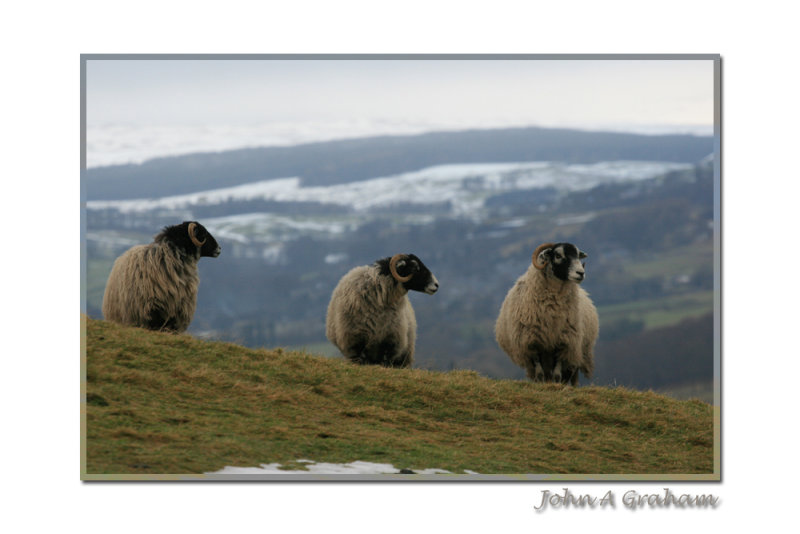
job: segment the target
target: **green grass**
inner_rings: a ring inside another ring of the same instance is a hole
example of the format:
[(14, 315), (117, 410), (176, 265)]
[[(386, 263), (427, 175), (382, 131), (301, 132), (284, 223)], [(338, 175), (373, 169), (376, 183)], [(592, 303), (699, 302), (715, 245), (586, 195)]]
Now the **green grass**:
[(598, 307), (598, 312), (605, 322), (612, 322), (627, 318), (644, 320), (644, 329), (658, 328), (669, 326), (679, 323), (683, 319), (703, 316), (713, 311), (713, 291), (699, 291), (684, 294), (652, 299), (633, 301)]
[(343, 360), (278, 349), (251, 350), (231, 343), (200, 341), (188, 335), (157, 333), (85, 318), (85, 381), (82, 479), (136, 475), (199, 474), (233, 466), (246, 467), (275, 462), (301, 469), (298, 459), (340, 463), (362, 460), (413, 469), (442, 468), (457, 474), (469, 470), (484, 474), (585, 474), (650, 475), (654, 478), (692, 474), (704, 479), (718, 480), (714, 449), (714, 408), (700, 401), (680, 401), (656, 394), (619, 388), (575, 387), (485, 378), (472, 371), (437, 372), (415, 369), (398, 370), (354, 365)]
[(654, 254), (650, 260), (634, 260), (626, 263), (626, 270), (636, 278), (645, 279), (655, 277), (673, 276), (683, 273), (689, 274), (713, 265), (713, 243), (705, 241), (682, 247), (678, 247), (667, 251)]
[(319, 342), (311, 343), (303, 345), (291, 346), (285, 348), (288, 350), (299, 352), (307, 352), (323, 356), (334, 358), (342, 358), (340, 351), (328, 341), (321, 341)]
[(697, 382), (699, 383), (686, 384), (659, 390), (659, 393), (678, 399), (698, 399), (704, 402), (713, 403), (714, 395), (714, 382)]

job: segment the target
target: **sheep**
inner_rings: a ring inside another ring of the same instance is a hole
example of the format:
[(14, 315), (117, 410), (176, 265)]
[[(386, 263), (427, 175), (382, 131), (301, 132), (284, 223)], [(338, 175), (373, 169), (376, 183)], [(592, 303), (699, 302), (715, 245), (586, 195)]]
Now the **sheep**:
[(348, 360), (355, 363), (381, 365), (387, 367), (406, 368), (412, 365), (414, 355), (417, 323), (413, 309), (407, 295), (409, 289), (432, 295), (438, 290), (439, 284), (436, 278), (416, 255), (410, 254), (397, 254), (376, 261), (372, 265), (355, 267), (343, 276), (333, 291), (326, 315), (326, 336)]
[(509, 291), (505, 298), (495, 325), (496, 339), (499, 345), (517, 365), (525, 369), (527, 377), (535, 381), (550, 381), (577, 385), (579, 370), (589, 379), (594, 369), (593, 348), (599, 332), (599, 322), (596, 309), (586, 291), (578, 285), (585, 279), (585, 263), (581, 261), (588, 255), (570, 243), (548, 243), (538, 246), (532, 256), (532, 264)]
[(187, 329), (194, 315), (199, 281), (197, 261), (203, 256), (218, 257), (221, 250), (213, 236), (200, 223), (192, 221), (164, 228), (150, 244), (134, 246), (122, 254), (113, 264), (104, 293), (102, 308), (103, 317), (107, 320), (126, 325), (179, 333)]

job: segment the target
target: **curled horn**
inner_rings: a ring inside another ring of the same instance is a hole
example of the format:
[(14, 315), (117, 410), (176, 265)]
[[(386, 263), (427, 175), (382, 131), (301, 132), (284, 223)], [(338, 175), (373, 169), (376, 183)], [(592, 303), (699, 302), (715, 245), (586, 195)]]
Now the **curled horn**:
[(545, 249), (552, 247), (554, 243), (545, 243), (536, 248), (536, 249), (533, 253), (532, 258), (532, 262), (533, 266), (540, 270), (544, 269), (545, 264), (541, 264), (537, 262), (539, 254)]
[(410, 274), (404, 277), (400, 276), (396, 269), (396, 265), (399, 260), (405, 255), (403, 254), (395, 254), (391, 259), (389, 265), (390, 271), (394, 279), (401, 283), (404, 283), (408, 281), (413, 277), (413, 273)]
[(195, 233), (196, 223), (193, 222), (188, 224), (188, 233), (191, 240), (197, 247), (201, 247), (205, 244), (206, 240), (200, 241), (196, 238)]

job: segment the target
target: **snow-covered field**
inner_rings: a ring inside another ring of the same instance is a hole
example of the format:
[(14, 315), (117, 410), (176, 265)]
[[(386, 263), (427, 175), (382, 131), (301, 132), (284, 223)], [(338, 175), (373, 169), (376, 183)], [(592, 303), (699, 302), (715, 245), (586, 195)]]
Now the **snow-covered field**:
[[(404, 474), (401, 470), (390, 464), (382, 464), (360, 461), (343, 464), (325, 463), (318, 463), (304, 458), (296, 461), (303, 464), (306, 470), (291, 470), (281, 469), (281, 463), (262, 464), (258, 467), (226, 467), (218, 471), (206, 473), (212, 475), (338, 475), (364, 475), (387, 474)], [(413, 474), (427, 475), (436, 474), (453, 474), (449, 471), (435, 468), (414, 470)], [(466, 474), (478, 474), (467, 470)]]
[(282, 237), (284, 241), (286, 237), (314, 234), (324, 234), (335, 236), (357, 228), (357, 223), (349, 224), (345, 222), (321, 218), (316, 220), (305, 218), (278, 215), (267, 213), (252, 213), (204, 219), (204, 225), (213, 229), (216, 237), (242, 243), (250, 242), (249, 236), (272, 237)]
[[(115, 210), (121, 213), (152, 213), (167, 212), (190, 216), (192, 208), (241, 201), (303, 202), (342, 206), (353, 211), (346, 214), (316, 214), (306, 209), (294, 214), (246, 213), (204, 218), (203, 223), (217, 238), (248, 247), (241, 250), (233, 249), (234, 254), (255, 254), (278, 263), (283, 255), (279, 244), (309, 235), (325, 238), (335, 238), (355, 229), (371, 218), (382, 216), (386, 208), (399, 205), (436, 206), (436, 212), (443, 216), (442, 209), (447, 209), (451, 217), (478, 220), (482, 217), (484, 204), (492, 195), (542, 188), (553, 188), (560, 191), (586, 190), (601, 184), (617, 182), (632, 182), (650, 179), (671, 171), (691, 168), (690, 164), (661, 162), (614, 161), (591, 164), (568, 164), (553, 162), (486, 163), (438, 165), (411, 172), (336, 185), (304, 187), (299, 176), (264, 180), (236, 186), (167, 197), (112, 201), (91, 201), (86, 204), (88, 210)], [(393, 221), (403, 224), (424, 224), (433, 221), (435, 216), (417, 211), (406, 215), (393, 214)], [(591, 220), (593, 213), (579, 215), (579, 221), (568, 217), (558, 220), (557, 224), (569, 224)], [(93, 241), (116, 241), (117, 235), (93, 235)], [(526, 221), (510, 221), (511, 225), (521, 225)], [(263, 243), (262, 249), (252, 248), (255, 243)]]
[(212, 205), (232, 201), (265, 200), (284, 202), (312, 202), (352, 207), (358, 212), (400, 204), (436, 204), (449, 202), (455, 215), (468, 215), (481, 208), (488, 195), (511, 191), (549, 187), (571, 191), (584, 190), (606, 183), (649, 179), (669, 171), (690, 168), (691, 164), (659, 162), (616, 161), (591, 164), (567, 164), (552, 162), (535, 162), (438, 165), (412, 172), (329, 186), (303, 187), (299, 176), (259, 181), (232, 187), (153, 199), (87, 202), (87, 209), (115, 209), (123, 213), (185, 209), (193, 206)]

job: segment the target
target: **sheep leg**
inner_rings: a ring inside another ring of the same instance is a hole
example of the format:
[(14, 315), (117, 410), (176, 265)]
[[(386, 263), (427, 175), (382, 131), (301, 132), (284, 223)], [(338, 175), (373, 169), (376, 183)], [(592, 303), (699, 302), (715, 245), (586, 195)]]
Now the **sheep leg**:
[[(554, 381), (554, 371), (555, 373), (557, 363), (559, 363), (558, 355), (557, 351), (541, 349), (538, 354), (543, 376), (542, 380), (546, 382), (550, 382)], [(561, 373), (560, 365), (558, 368), (559, 377)]]
[(392, 339), (385, 339), (378, 345), (377, 352), (377, 358), (384, 367), (396, 367), (397, 365), (396, 360), (398, 355), (397, 352), (397, 345)]
[(554, 380), (564, 384), (569, 384), (577, 387), (578, 379), (578, 368), (567, 364), (559, 360), (557, 365), (560, 369), (560, 376), (556, 378), (556, 373), (554, 370)]
[(552, 376), (554, 382), (566, 384), (570, 384), (576, 387), (578, 380), (578, 368), (563, 362), (562, 359), (557, 357)]
[(578, 370), (577, 368), (572, 370), (572, 374), (569, 378), (569, 382), (572, 386), (576, 386), (578, 385), (578, 381), (579, 375)]
[(553, 369), (552, 377), (554, 382), (560, 383), (562, 380), (562, 364), (560, 359), (557, 359)]
[(411, 359), (412, 353), (407, 351), (399, 355), (399, 357), (395, 358), (394, 363), (394, 367), (405, 368), (410, 366)]
[(149, 311), (147, 323), (147, 328), (151, 330), (162, 331), (172, 331), (177, 330), (176, 326), (176, 321), (174, 317), (169, 317), (165, 310), (164, 310), (158, 305), (154, 305)]
[(151, 330), (161, 330), (166, 324), (166, 320), (157, 310), (153, 310), (150, 314), (147, 323), (147, 328)]
[(583, 356), (581, 369), (586, 377), (589, 378), (592, 376), (594, 367), (594, 357), (593, 352), (590, 347), (584, 354)]
[(378, 363), (386, 367), (398, 368), (402, 368), (410, 366), (412, 355), (412, 351), (407, 350), (402, 350), (401, 345), (393, 338), (388, 338), (379, 343), (375, 352), (375, 356), (371, 362)]
[(543, 382), (545, 377), (543, 368), (537, 356), (532, 356), (527, 359), (525, 366), (526, 376), (531, 380), (535, 382)]
[(525, 365), (525, 369), (527, 378), (535, 382), (539, 382), (543, 381), (544, 377), (543, 370), (539, 362), (529, 362)]
[(351, 361), (358, 364), (363, 364), (367, 363), (367, 356), (365, 352), (366, 342), (362, 340), (358, 340), (350, 345), (344, 353), (345, 356)]
[(536, 382), (541, 382), (545, 381), (545, 369), (542, 364), (542, 346), (535, 342), (528, 344), (526, 357), (524, 358), (527, 377)]

